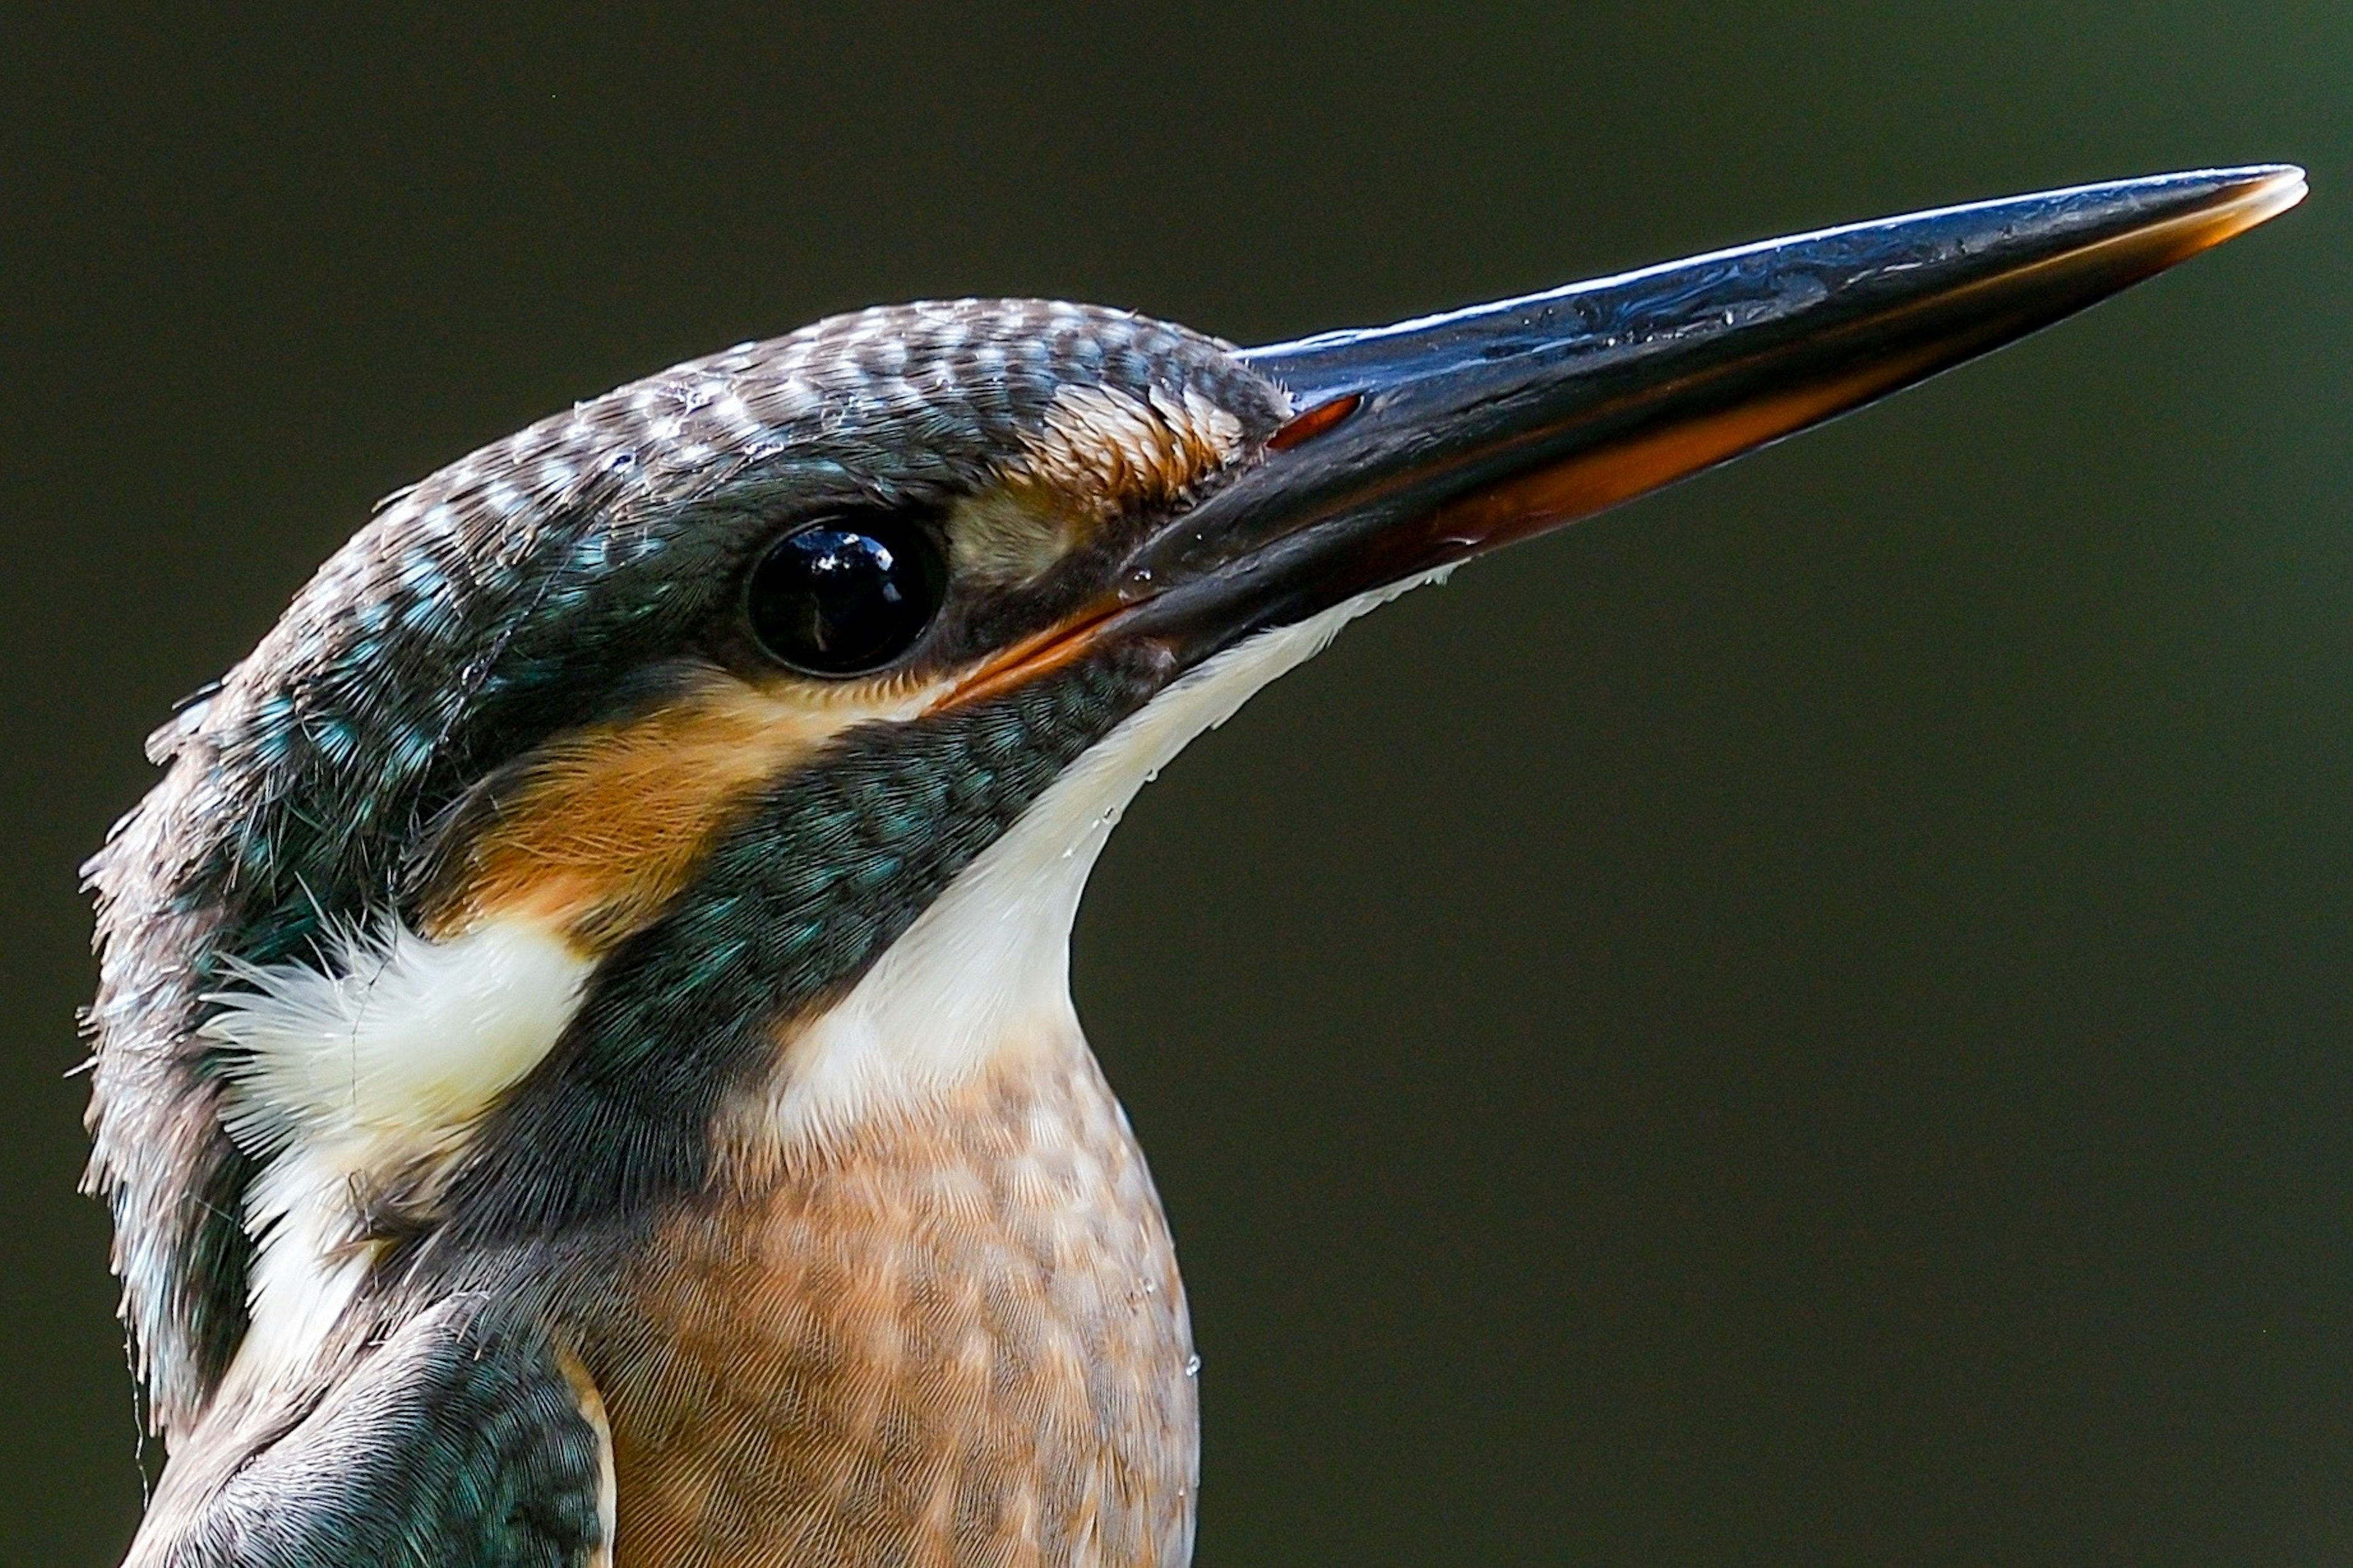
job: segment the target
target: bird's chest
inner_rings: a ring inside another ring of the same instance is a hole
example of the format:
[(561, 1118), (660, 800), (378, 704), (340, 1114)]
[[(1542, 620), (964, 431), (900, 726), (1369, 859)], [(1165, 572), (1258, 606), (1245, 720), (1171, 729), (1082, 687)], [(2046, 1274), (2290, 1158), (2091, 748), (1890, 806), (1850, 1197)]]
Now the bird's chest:
[(1176, 1568), (1189, 1557), (1197, 1446), (1193, 1350), (1169, 1237), (1140, 1152), (1090, 1058), (976, 1085), (933, 1110), (876, 1119), (817, 1157), (754, 1182), (667, 1227), (655, 1252), (616, 1289), (596, 1373), (611, 1415), (618, 1500), (617, 1568), (974, 1564)]

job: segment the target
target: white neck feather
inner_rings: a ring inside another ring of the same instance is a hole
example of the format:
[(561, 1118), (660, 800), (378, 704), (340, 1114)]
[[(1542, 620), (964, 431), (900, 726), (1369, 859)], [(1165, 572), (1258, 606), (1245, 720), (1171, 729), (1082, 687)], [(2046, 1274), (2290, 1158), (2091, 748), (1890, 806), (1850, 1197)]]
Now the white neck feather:
[(1189, 672), (1080, 758), (927, 908), (840, 1003), (806, 1027), (755, 1104), (739, 1108), (738, 1135), (777, 1151), (828, 1141), (870, 1117), (934, 1097), (987, 1068), (1084, 1048), (1069, 988), (1069, 939), (1088, 877), (1127, 803), (1191, 740), (1231, 716), (1253, 693), (1324, 648), (1345, 623), (1443, 571), (1361, 596), (1298, 624), (1260, 635)]

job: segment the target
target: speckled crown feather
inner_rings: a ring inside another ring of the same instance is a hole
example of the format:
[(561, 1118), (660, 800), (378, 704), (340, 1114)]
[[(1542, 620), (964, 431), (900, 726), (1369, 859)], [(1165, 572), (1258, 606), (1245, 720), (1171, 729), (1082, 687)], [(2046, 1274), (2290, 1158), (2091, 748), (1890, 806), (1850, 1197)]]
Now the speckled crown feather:
[(1126, 313), (1056, 302), (967, 300), (869, 310), (670, 368), (488, 446), (393, 498), (310, 582), (255, 651), (150, 740), (150, 757), (170, 769), (86, 868), (97, 899), (101, 980), (89, 1025), (96, 1039), (90, 1185), (112, 1201), (116, 1266), (155, 1426), (171, 1433), (200, 1411), (243, 1334), (251, 1247), (242, 1199), (256, 1167), (223, 1133), (212, 1047), (196, 1034), (227, 965), (307, 957), (330, 924), (358, 924), (395, 905), (404, 859), (436, 813), (501, 760), (604, 710), (638, 668), (701, 625), (778, 512), (849, 503), (934, 504), (970, 491), (1041, 425), (1058, 390), (1099, 387), (1140, 399), (1201, 396), (1236, 416), (1255, 444), (1287, 413), (1287, 399), (1213, 339)]

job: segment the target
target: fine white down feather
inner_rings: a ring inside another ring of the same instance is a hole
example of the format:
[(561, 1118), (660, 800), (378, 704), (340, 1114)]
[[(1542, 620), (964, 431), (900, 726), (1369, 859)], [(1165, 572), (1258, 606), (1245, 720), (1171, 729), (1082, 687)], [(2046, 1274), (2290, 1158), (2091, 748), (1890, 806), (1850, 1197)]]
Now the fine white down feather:
[(358, 1238), (357, 1200), (393, 1174), (427, 1171), (454, 1158), (481, 1116), (551, 1050), (575, 1010), (591, 964), (554, 933), (521, 919), (499, 919), (438, 944), (396, 925), (369, 935), (345, 934), (330, 943), (325, 965), (248, 966), (237, 973), (246, 988), (223, 994), (202, 1033), (227, 1048), (229, 1090), (223, 1120), (242, 1148), (270, 1161), (247, 1194), (244, 1225), (259, 1245), (249, 1287), (250, 1325), (229, 1379), (232, 1391), (266, 1385), (307, 1362), (343, 1309), (367, 1266)]
[(228, 1047), (233, 1093), (227, 1120), (232, 1136), (252, 1152), (335, 1144), (369, 1162), (423, 1153), (470, 1123), (539, 1062), (573, 1016), (590, 964), (557, 934), (523, 919), (493, 919), (445, 942), (431, 942), (401, 927), (334, 940), (324, 969), (301, 964), (248, 967), (237, 973), (247, 988), (217, 996), (221, 1010), (204, 1026), (205, 1036)]

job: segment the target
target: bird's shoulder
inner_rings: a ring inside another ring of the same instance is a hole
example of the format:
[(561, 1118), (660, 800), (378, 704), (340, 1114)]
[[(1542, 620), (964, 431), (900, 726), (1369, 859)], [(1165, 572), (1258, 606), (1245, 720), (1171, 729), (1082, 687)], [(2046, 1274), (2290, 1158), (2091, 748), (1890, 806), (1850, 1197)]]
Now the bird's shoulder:
[(125, 1568), (599, 1568), (610, 1561), (613, 1519), (612, 1445), (600, 1395), (576, 1361), (538, 1327), (454, 1300), (413, 1317), (364, 1353), (297, 1419), (197, 1431), (192, 1454), (177, 1455)]

